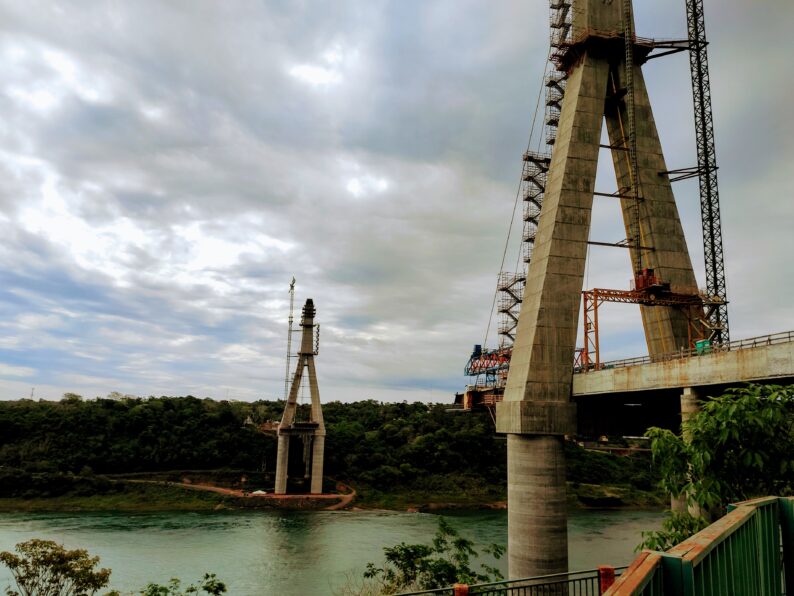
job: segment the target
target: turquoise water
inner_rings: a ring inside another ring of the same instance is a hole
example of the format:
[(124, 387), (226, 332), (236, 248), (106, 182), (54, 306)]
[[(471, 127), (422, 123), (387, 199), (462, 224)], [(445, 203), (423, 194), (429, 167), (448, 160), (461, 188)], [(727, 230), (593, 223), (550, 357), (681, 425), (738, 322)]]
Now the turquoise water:
[[(101, 566), (112, 568), (111, 587), (125, 592), (139, 589), (151, 581), (162, 583), (175, 576), (188, 583), (198, 580), (207, 571), (216, 573), (227, 585), (232, 596), (328, 594), (345, 583), (347, 575), (360, 576), (367, 562), (380, 562), (383, 547), (403, 542), (428, 542), (437, 527), (437, 515), (429, 514), (367, 511), (363, 512), (244, 512), (135, 514), (107, 513), (61, 514), (0, 514), (0, 550), (11, 550), (16, 543), (33, 537), (53, 539), (69, 548), (83, 548), (101, 557)], [(659, 512), (628, 511), (586, 511), (572, 513), (569, 520), (570, 569), (591, 569), (600, 564), (628, 565), (642, 530), (658, 528), (663, 515)], [(480, 547), (494, 542), (506, 544), (506, 511), (475, 511), (445, 513), (453, 525)], [(11, 582), (6, 567), (0, 568), (0, 592)], [(498, 563), (506, 571), (504, 559)]]

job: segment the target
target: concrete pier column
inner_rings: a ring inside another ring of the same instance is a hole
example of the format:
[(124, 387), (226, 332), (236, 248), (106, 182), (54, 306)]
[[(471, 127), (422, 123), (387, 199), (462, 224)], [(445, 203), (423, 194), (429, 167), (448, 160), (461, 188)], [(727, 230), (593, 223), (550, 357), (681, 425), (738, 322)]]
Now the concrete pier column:
[[(681, 399), (681, 413), (682, 425), (687, 422), (697, 414), (700, 410), (699, 395), (696, 389), (689, 387), (684, 389), (680, 399)], [(683, 433), (683, 437), (687, 442), (691, 441), (691, 434), (685, 431)]]
[[(626, 86), (624, 36), (634, 28), (624, 21), (624, 3), (611, 0), (573, 0), (573, 43), (558, 55), (558, 64), (566, 69), (568, 77), (544, 191), (544, 197), (518, 321), (503, 401), (496, 405), (496, 432), (508, 434), (508, 537), (509, 578), (517, 578), (567, 571), (567, 533), (563, 437), (577, 432), (575, 405), (570, 402), (580, 304), (590, 235), (590, 224), (603, 121), (607, 123), (618, 189), (613, 195), (621, 197), (627, 238), (637, 233), (628, 245), (641, 252), (639, 268), (652, 268), (677, 291), (698, 290), (668, 179), (658, 174), (666, 169), (639, 63), (634, 60), (632, 94)], [(656, 306), (642, 313), (647, 344), (651, 356), (688, 346), (688, 329), (685, 318), (669, 307)], [(632, 113), (633, 130), (629, 130), (628, 96), (635, 98)], [(627, 273), (632, 277), (638, 273), (633, 266)], [(636, 160), (626, 158), (636, 149)]]
[(275, 494), (286, 494), (287, 484), (287, 475), (289, 452), (289, 436), (280, 434), (279, 433), (277, 445), (277, 462), (275, 486)]
[[(682, 434), (683, 439), (688, 442), (691, 440), (690, 434), (683, 429), (683, 424), (689, 420), (698, 413), (700, 409), (698, 391), (693, 388), (684, 388), (683, 392), (680, 398), (681, 408)], [(692, 516), (699, 516), (701, 513), (700, 508), (696, 506), (687, 507), (687, 495), (681, 495), (677, 497), (671, 495), (671, 502), (670, 507), (671, 511), (678, 513), (683, 513), (688, 511)]]
[(325, 435), (315, 435), (313, 440), (312, 451), (311, 474), (311, 485), (310, 492), (313, 494), (321, 494), (322, 492), (324, 449), (324, 445)]
[(512, 529), (521, 527), (521, 532), (511, 531), (508, 537), (508, 556), (510, 576), (516, 578), (550, 574), (568, 569), (567, 518), (567, 506), (565, 484), (565, 465), (563, 436), (533, 436), (510, 434), (508, 438), (508, 526)]

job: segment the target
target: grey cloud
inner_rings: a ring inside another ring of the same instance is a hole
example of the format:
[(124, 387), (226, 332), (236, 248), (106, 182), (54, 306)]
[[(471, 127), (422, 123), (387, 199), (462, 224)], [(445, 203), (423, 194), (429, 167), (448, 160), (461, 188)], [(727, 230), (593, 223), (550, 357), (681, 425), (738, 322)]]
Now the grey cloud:
[[(3, 110), (0, 204), (5, 245), (0, 248), (6, 291), (0, 294), (0, 310), (7, 321), (69, 309), (66, 328), (35, 330), (41, 345), (61, 353), (44, 384), (56, 389), (150, 394), (187, 392), (248, 398), (280, 395), (289, 278), (298, 277), (298, 302), (312, 295), (324, 330), (320, 367), (325, 398), (444, 396), (465, 381), (460, 375), (470, 344), (482, 342), (505, 236), (547, 50), (548, 9), (525, 2), (440, 1), (190, 3), (108, 2), (88, 10), (79, 2), (59, 4), (38, 0), (23, 4), (0, 1), (4, 47), (25, 47), (26, 57), (0, 66), (0, 106)], [(786, 305), (787, 283), (753, 257), (783, 268), (791, 212), (785, 166), (794, 155), (785, 124), (787, 77), (778, 77), (783, 93), (760, 93), (758, 82), (774, 79), (775, 56), (787, 52), (762, 45), (771, 25), (777, 44), (790, 45), (785, 24), (792, 10), (780, 0), (775, 24), (740, 0), (707, 3), (726, 242), (735, 327), (746, 332), (794, 325)], [(683, 55), (647, 66), (648, 84), (670, 167), (692, 165), (694, 158), (688, 66)], [(671, 38), (684, 33), (683, 6), (637, 3), (639, 33)], [(624, 255), (593, 251), (588, 281), (623, 288), (628, 278)], [(7, 93), (9, 85), (60, 88), (58, 103), (38, 112)], [(700, 244), (696, 188), (683, 185), (678, 196), (691, 250), (696, 253)], [(65, 55), (100, 98), (68, 86), (42, 51)], [(641, 345), (641, 332), (631, 333), (615, 313), (609, 353), (628, 356)], [(339, 81), (312, 86), (289, 73), (299, 65), (338, 70)], [(624, 233), (615, 215), (594, 216), (594, 235), (616, 241)], [(31, 226), (30, 213), (55, 226), (77, 223), (78, 238)], [(746, 276), (770, 295), (766, 315), (740, 280)], [(736, 84), (735, 62), (755, 83)], [(17, 344), (13, 364), (25, 367), (25, 350)], [(49, 179), (61, 204), (44, 194)], [(28, 365), (40, 371), (38, 356), (31, 352)], [(67, 359), (69, 350), (89, 355), (84, 358)], [(747, 209), (748, 196), (764, 209)]]

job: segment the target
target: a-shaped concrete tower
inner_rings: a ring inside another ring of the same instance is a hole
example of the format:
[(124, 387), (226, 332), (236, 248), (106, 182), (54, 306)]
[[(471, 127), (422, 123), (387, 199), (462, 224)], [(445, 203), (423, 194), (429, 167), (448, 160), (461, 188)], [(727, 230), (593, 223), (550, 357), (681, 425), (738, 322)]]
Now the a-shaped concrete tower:
[[(564, 435), (576, 433), (576, 406), (571, 402), (572, 370), (602, 128), (605, 120), (618, 187), (608, 200), (620, 200), (635, 279), (645, 269), (651, 269), (677, 293), (697, 295), (697, 287), (640, 66), (652, 47), (634, 36), (631, 3), (619, 0), (573, 0), (572, 40), (560, 52), (567, 82), (527, 279), (503, 402), (496, 406), (497, 431), (507, 434), (508, 480), (509, 574), (512, 579), (568, 571), (566, 513)], [(687, 313), (673, 307), (642, 306), (642, 318), (650, 356), (688, 347)]]
[[(318, 387), (314, 357), (317, 352), (314, 340), (314, 317), (316, 313), (312, 299), (307, 299), (303, 309), (301, 322), (302, 334), (300, 349), (297, 355), (298, 361), (293, 378), (283, 416), (278, 428), (278, 442), (275, 494), (286, 494), (287, 490), (290, 444), (290, 440), (294, 437), (300, 438), (303, 445), (304, 479), (311, 478), (310, 491), (314, 495), (322, 492), (323, 467), (325, 431)], [(306, 380), (310, 391), (311, 406), (308, 420), (297, 420), (299, 391), (304, 380), (305, 371), (308, 371)]]

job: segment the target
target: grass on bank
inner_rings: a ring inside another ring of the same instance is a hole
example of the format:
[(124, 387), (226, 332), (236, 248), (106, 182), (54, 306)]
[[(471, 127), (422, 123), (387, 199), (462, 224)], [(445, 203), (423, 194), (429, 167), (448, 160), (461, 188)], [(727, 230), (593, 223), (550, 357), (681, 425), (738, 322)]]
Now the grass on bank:
[(87, 495), (68, 494), (45, 498), (41, 497), (22, 497), (0, 498), (0, 512), (66, 512), (89, 511), (126, 511), (130, 512), (165, 511), (210, 511), (224, 506), (229, 498), (216, 493), (184, 489), (170, 486), (154, 484), (134, 484), (124, 483), (120, 490), (103, 494)]

